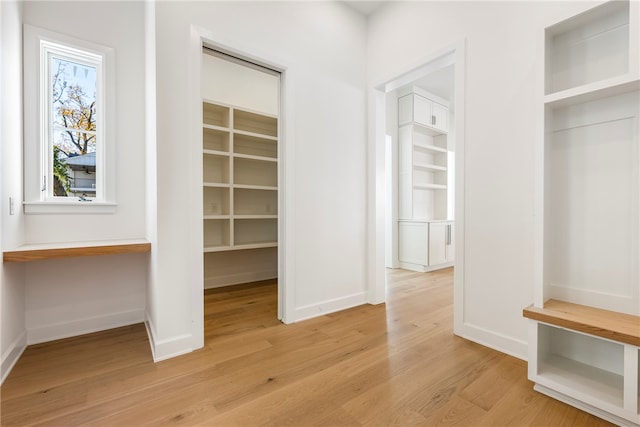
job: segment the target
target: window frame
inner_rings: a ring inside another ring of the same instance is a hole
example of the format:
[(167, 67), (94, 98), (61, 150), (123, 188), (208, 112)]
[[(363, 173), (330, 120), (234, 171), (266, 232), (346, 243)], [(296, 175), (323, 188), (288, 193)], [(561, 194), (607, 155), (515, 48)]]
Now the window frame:
[[(24, 139), (24, 210), (25, 214), (58, 213), (114, 213), (116, 208), (115, 195), (115, 137), (114, 114), (115, 110), (114, 65), (114, 49), (24, 24), (24, 31)], [(51, 56), (96, 67), (96, 109), (98, 113), (96, 129), (96, 197), (84, 201), (74, 196), (53, 196), (53, 140), (54, 130), (50, 100), (51, 83), (50, 78), (50, 60)]]

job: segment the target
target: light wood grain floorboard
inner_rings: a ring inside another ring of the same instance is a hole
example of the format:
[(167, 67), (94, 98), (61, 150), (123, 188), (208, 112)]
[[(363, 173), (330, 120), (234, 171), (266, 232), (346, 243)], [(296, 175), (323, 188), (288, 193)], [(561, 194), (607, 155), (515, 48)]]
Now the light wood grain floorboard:
[(273, 281), (205, 291), (205, 347), (193, 353), (154, 364), (143, 324), (28, 347), (1, 389), (0, 422), (1, 426), (138, 426), (181, 425), (196, 426), (519, 426), (607, 426), (606, 422), (533, 391), (524, 362), (453, 335), (453, 269), (428, 273), (388, 270), (388, 304), (375, 306), (366, 305), (291, 325), (282, 325), (277, 319), (277, 284)]

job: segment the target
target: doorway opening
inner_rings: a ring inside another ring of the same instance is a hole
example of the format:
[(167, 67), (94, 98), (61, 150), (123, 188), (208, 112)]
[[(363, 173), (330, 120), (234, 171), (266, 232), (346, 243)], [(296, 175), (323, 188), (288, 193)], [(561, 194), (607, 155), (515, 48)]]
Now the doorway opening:
[(202, 50), (201, 75), (202, 120), (202, 143), (203, 258), (204, 318), (205, 337), (225, 335), (240, 328), (246, 330), (255, 327), (263, 327), (266, 322), (278, 323), (282, 317), (279, 308), (279, 232), (281, 200), (280, 193), (280, 113), (281, 73), (277, 71), (205, 46)]
[(387, 286), (386, 270), (400, 268), (422, 273), (454, 267), (454, 331), (458, 333), (462, 324), (462, 309), (464, 261), (464, 195), (463, 191), (464, 149), (464, 39), (429, 56), (418, 65), (377, 86), (375, 92), (375, 175), (385, 177), (375, 186), (375, 199), (385, 201), (376, 207), (376, 235), (385, 237), (375, 239), (382, 244), (375, 254), (375, 297), (381, 298)]

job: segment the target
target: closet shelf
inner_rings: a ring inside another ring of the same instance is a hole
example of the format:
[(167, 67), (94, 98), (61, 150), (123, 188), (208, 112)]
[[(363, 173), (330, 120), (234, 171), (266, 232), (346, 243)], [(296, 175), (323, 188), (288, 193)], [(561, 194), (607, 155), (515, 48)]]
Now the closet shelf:
[(427, 183), (425, 184), (414, 184), (413, 188), (420, 189), (441, 190), (446, 190), (447, 186), (442, 184), (435, 184)]
[(447, 153), (447, 149), (432, 145), (422, 143), (418, 142), (414, 142), (413, 144), (415, 148), (433, 151), (443, 153)]
[(278, 159), (277, 158), (262, 156), (243, 154), (234, 153), (233, 156), (235, 158), (239, 158), (269, 162), (277, 163)]
[(230, 155), (230, 153), (228, 152), (216, 150), (203, 149), (203, 154), (207, 155), (211, 155), (229, 157)]
[(444, 172), (448, 171), (446, 167), (432, 164), (414, 162), (413, 167), (418, 169), (422, 169), (439, 172)]
[(592, 83), (550, 94), (545, 96), (544, 100), (545, 106), (553, 108), (565, 107), (621, 94), (640, 89), (640, 81), (637, 76), (633, 77), (625, 75)]
[(12, 251), (3, 251), (3, 262), (25, 262), (48, 259), (90, 256), (122, 254), (127, 253), (146, 253), (151, 251), (151, 243), (144, 239), (135, 239), (131, 240), (118, 240), (74, 242), (43, 244), (30, 244), (21, 246)]
[(203, 252), (206, 253), (226, 251), (242, 250), (255, 249), (265, 248), (276, 247), (278, 246), (277, 242), (258, 242), (256, 243), (239, 244), (232, 246), (229, 245), (225, 246), (205, 246)]
[(640, 317), (628, 314), (605, 310), (557, 300), (551, 299), (546, 301), (543, 308), (532, 306), (526, 307), (523, 311), (523, 316), (538, 321), (623, 343), (640, 346)]
[(278, 142), (278, 137), (262, 133), (251, 132), (235, 129), (234, 128), (233, 133), (236, 134), (255, 137), (268, 140), (274, 141)]
[(225, 132), (229, 132), (231, 130), (227, 127), (226, 127), (215, 125), (208, 124), (204, 124), (201, 126), (205, 129), (208, 129), (217, 130)]

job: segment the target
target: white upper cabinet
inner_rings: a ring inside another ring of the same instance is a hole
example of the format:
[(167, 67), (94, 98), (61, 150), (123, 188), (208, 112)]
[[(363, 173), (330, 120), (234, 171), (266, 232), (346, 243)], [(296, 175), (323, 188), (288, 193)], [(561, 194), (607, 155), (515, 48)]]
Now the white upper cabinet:
[(432, 109), (432, 126), (437, 129), (442, 131), (444, 133), (448, 132), (448, 119), (449, 111), (447, 107), (438, 103), (433, 102)]
[(399, 123), (400, 126), (411, 123), (423, 126), (427, 129), (434, 135), (447, 133), (448, 129), (448, 107), (441, 104), (416, 93), (413, 93), (400, 97), (398, 101)]

